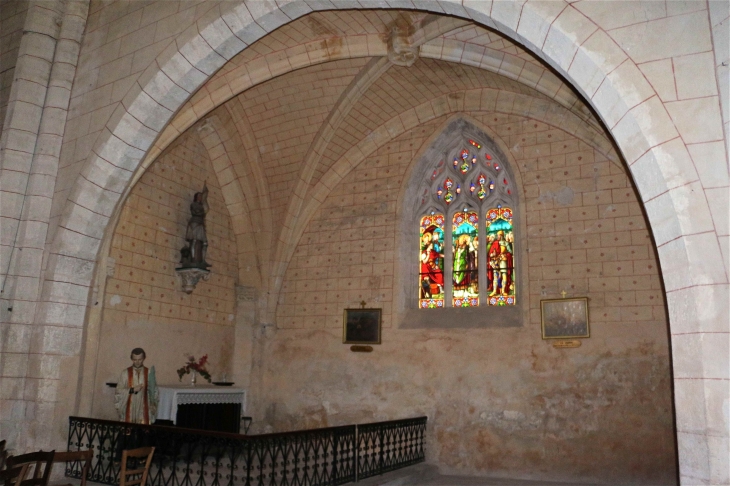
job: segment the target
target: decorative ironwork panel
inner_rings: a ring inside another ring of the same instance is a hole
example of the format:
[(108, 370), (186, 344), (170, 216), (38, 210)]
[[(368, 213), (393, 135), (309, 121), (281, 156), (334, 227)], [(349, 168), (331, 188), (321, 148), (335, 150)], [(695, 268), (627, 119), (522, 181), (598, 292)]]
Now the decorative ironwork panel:
[(427, 417), (359, 425), (357, 443), (358, 462), (357, 479), (359, 480), (425, 461), (425, 438)]
[[(358, 426), (354, 425), (252, 436), (161, 426), (136, 424), (79, 417), (69, 417), (68, 451), (92, 449), (94, 454), (87, 480), (112, 485), (118, 484), (122, 450), (154, 445), (155, 451), (148, 478), (148, 486), (294, 486), (340, 485), (357, 480), (356, 471), (364, 471), (362, 478), (404, 467), (424, 460), (424, 449), (426, 417)], [(67, 463), (66, 476), (80, 478), (81, 473), (80, 463)], [(363, 430), (358, 441), (357, 436), (358, 427)]]
[[(134, 424), (70, 416), (68, 450), (93, 449), (95, 453), (87, 480), (112, 485), (118, 484), (122, 450), (145, 446), (155, 446), (155, 451), (148, 479), (148, 486), (231, 486), (236, 485), (254, 486), (264, 485), (279, 486), (299, 485), (303, 486), (338, 485), (355, 480), (355, 425), (255, 436), (248, 436), (162, 426)], [(81, 470), (78, 464), (67, 464), (66, 476), (80, 478)]]

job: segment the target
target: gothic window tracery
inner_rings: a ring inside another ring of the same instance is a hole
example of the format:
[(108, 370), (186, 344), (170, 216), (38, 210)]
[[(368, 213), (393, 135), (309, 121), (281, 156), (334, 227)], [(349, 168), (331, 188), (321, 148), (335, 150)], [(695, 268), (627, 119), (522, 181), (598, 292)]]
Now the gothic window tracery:
[(419, 269), (417, 286), (419, 309), (436, 309), (452, 307), (509, 306), (516, 304), (518, 284), (515, 274), (516, 262), (513, 224), (515, 201), (512, 179), (501, 158), (486, 142), (462, 133), (438, 154), (442, 157), (434, 161), (428, 177), (422, 183), (418, 224)]

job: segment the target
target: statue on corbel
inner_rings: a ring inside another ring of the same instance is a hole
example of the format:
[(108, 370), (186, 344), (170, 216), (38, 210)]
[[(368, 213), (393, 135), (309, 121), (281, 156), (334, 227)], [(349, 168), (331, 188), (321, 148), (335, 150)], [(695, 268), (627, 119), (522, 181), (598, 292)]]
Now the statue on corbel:
[(196, 193), (190, 206), (191, 216), (188, 222), (185, 237), (187, 244), (180, 250), (181, 256), (180, 265), (176, 270), (182, 281), (184, 291), (188, 294), (192, 292), (201, 278), (206, 281), (210, 278), (210, 272), (208, 268), (212, 266), (206, 262), (206, 256), (208, 244), (205, 222), (205, 218), (209, 208), (207, 200), (208, 190), (206, 181), (202, 191)]

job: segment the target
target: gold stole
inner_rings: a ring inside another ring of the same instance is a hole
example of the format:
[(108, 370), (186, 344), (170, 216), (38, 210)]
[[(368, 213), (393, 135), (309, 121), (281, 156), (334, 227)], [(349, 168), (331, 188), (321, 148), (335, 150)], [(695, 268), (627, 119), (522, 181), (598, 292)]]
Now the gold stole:
[[(143, 424), (149, 424), (148, 393), (147, 382), (148, 384), (148, 375), (149, 369), (143, 366), (144, 374), (144, 395), (143, 399), (144, 403), (144, 415)], [(132, 394), (128, 394), (127, 404), (126, 408), (125, 419), (126, 422), (130, 422), (131, 418), (131, 408)], [(128, 387), (131, 389), (134, 385), (134, 366), (128, 368)]]

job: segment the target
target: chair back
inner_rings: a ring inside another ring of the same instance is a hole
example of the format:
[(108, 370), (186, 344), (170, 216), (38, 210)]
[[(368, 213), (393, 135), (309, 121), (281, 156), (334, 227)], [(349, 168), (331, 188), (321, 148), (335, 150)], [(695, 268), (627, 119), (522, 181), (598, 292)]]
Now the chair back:
[[(152, 458), (155, 448), (153, 447), (143, 447), (138, 449), (123, 450), (122, 454), (120, 478), (120, 486), (145, 486)], [(135, 469), (128, 469), (128, 463), (129, 459), (134, 459), (135, 465)]]
[(19, 484), (26, 476), (29, 468), (29, 464), (25, 464), (21, 466), (10, 467), (6, 469), (0, 470), (0, 485), (5, 486), (15, 486)]
[(85, 486), (89, 470), (93, 456), (93, 449), (81, 451), (55, 452), (53, 462), (58, 463), (81, 462), (81, 479), (80, 486)]
[[(22, 480), (15, 484), (18, 486), (47, 486), (50, 477), (54, 455), (54, 451), (47, 452), (41, 451), (30, 453), (15, 456), (11, 456), (7, 458), (7, 468), (28, 465), (28, 471)], [(33, 468), (32, 476), (30, 476), (30, 468)]]
[(6, 440), (0, 440), (0, 470), (4, 470), (5, 468), (7, 456), (6, 444)]

